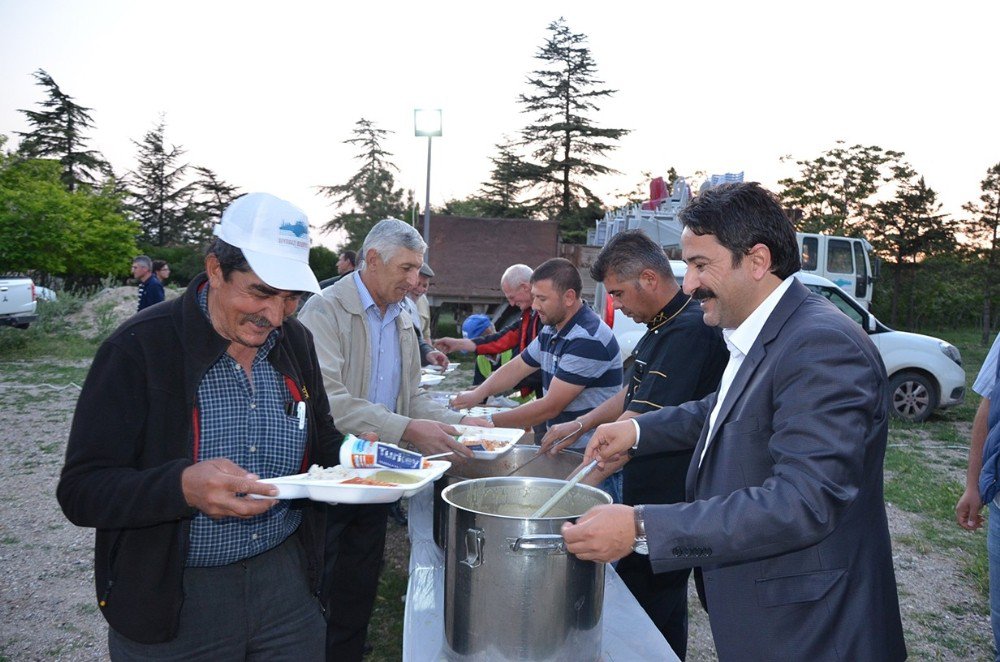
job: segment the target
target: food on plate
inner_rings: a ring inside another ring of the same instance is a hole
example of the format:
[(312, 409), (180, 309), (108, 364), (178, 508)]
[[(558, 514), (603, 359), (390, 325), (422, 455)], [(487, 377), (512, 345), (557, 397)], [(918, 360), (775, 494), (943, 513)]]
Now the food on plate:
[(340, 465), (327, 468), (314, 464), (309, 469), (305, 478), (312, 480), (340, 480), (350, 478), (353, 474), (350, 470)]
[[(377, 480), (386, 481), (396, 484), (411, 484), (421, 482), (422, 477), (404, 473), (400, 471), (380, 470), (371, 477)], [(429, 462), (425, 460), (425, 465), (430, 466)]]
[(491, 452), (501, 449), (508, 445), (510, 442), (506, 440), (493, 440), (485, 439), (471, 438), (469, 439), (464, 439), (460, 442), (466, 446), (478, 450), (483, 450)]
[(340, 482), (341, 484), (348, 485), (359, 485), (385, 487), (397, 487), (396, 483), (379, 480), (369, 477), (357, 476)]
[[(311, 480), (333, 480), (348, 484), (387, 486), (395, 486), (419, 483), (425, 477), (419, 474), (415, 475), (403, 471), (381, 470), (366, 478), (357, 476), (355, 470), (339, 465), (327, 468), (314, 464), (310, 468), (304, 478)], [(424, 469), (432, 466), (431, 461), (424, 461)]]

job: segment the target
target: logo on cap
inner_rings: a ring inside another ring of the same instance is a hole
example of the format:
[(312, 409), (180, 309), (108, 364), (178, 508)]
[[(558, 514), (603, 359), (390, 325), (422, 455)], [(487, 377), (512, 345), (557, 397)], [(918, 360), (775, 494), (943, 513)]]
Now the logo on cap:
[(282, 233), (292, 233), (295, 237), (300, 238), (308, 235), (308, 227), (301, 220), (294, 223), (283, 223), (279, 229)]
[(279, 245), (291, 246), (299, 249), (308, 248), (308, 227), (302, 220), (298, 220), (292, 223), (287, 221), (282, 223), (278, 229), (278, 241)]

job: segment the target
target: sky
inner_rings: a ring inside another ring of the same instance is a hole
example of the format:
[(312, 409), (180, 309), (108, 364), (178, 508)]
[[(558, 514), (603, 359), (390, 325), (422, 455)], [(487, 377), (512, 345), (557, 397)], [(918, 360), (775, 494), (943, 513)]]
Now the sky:
[[(584, 34), (605, 86), (616, 91), (592, 117), (599, 126), (631, 130), (604, 162), (621, 173), (591, 183), (609, 206), (644, 181), (643, 172), (664, 176), (671, 165), (681, 174), (738, 172), (771, 188), (798, 171), (793, 161), (813, 159), (840, 140), (900, 151), (938, 194), (945, 212), (963, 217), (962, 205), (976, 198), (987, 169), (1000, 161), (995, 31), (1000, 22), (1000, 2), (979, 0), (950, 4), (880, 0), (650, 3), (634, 1), (378, 2), (181, 0), (165, 3), (118, 0), (0, 0), (0, 132), (17, 144), (15, 132), (30, 130), (20, 109), (37, 109), (45, 94), (30, 74), (41, 67), (95, 119), (91, 142), (121, 174), (135, 166), (136, 142), (164, 116), (167, 143), (185, 148), (185, 162), (207, 167), (245, 192), (266, 190), (301, 207), (316, 228), (337, 213), (315, 187), (345, 182), (358, 168), (354, 148), (343, 143), (362, 116), (391, 133), (384, 143), (398, 168), (397, 181), (424, 204), (427, 170), (427, 139), (413, 136), (414, 108), (442, 108), (444, 136), (432, 139), (431, 207), (475, 193), (489, 176), (496, 145), (531, 121), (517, 102), (552, 22), (563, 16), (571, 31)], [(339, 236), (312, 234), (322, 244), (336, 249)]]

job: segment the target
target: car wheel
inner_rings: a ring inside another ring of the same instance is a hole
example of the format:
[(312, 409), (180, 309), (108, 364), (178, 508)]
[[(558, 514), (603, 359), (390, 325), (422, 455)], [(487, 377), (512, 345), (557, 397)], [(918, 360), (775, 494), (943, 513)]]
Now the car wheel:
[(890, 380), (890, 391), (892, 414), (902, 420), (912, 422), (924, 422), (938, 405), (938, 395), (930, 379), (918, 373), (910, 372), (902, 372), (894, 375)]

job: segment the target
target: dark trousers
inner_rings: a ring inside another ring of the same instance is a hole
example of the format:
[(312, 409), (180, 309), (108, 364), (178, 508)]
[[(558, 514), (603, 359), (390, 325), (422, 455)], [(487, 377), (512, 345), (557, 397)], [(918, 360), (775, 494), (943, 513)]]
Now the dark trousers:
[(323, 598), (327, 611), (326, 662), (355, 662), (361, 660), (369, 622), (377, 593), (379, 574), (384, 551), (389, 504), (371, 505), (336, 505), (327, 508), (325, 567), (323, 579)]
[(184, 599), (180, 614), (178, 634), (172, 641), (156, 644), (141, 644), (128, 639), (109, 628), (108, 644), (111, 660), (118, 661), (234, 662), (247, 660), (300, 662), (322, 660), (324, 624), (319, 602), (309, 589), (302, 548), (294, 534), (282, 544), (258, 556), (225, 566), (206, 568), (186, 568), (183, 577)]

